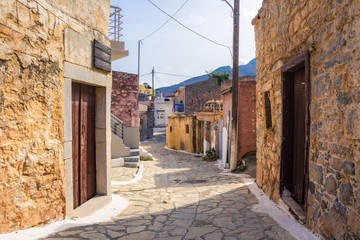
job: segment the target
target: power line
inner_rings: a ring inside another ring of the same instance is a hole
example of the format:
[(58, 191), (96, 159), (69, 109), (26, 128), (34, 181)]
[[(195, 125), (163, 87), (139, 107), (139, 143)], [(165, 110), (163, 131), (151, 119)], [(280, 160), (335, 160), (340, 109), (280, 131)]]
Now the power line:
[[(231, 54), (231, 50), (229, 46), (222, 44), (210, 39), (195, 31), (185, 25), (167, 13), (150, 0), (147, 1), (149, 2), (159, 10), (168, 16), (182, 26), (188, 30), (201, 37), (202, 38), (215, 44), (224, 47), (226, 47), (230, 52)], [(232, 57), (232, 54), (231, 55)]]
[(160, 74), (164, 75), (173, 76), (179, 77), (192, 78), (192, 76), (181, 75), (177, 74), (165, 73), (159, 72), (155, 72), (156, 74)]
[(152, 74), (151, 72), (146, 74), (140, 75), (140, 77), (142, 77)]
[(168, 20), (157, 29), (152, 33), (145, 37), (140, 40), (141, 41), (142, 41), (150, 37), (160, 30), (162, 28), (177, 14), (185, 5), (189, 0), (186, 0), (176, 12), (171, 16), (170, 17)]

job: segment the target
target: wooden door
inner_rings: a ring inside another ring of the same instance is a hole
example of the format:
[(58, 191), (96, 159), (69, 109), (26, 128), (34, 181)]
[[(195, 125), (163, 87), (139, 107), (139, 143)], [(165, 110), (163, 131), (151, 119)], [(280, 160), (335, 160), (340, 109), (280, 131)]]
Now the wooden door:
[(291, 191), (293, 196), (299, 203), (303, 203), (304, 187), (305, 165), (305, 116), (305, 76), (305, 69), (303, 68), (294, 73), (294, 87), (293, 91), (294, 93), (293, 110), (294, 114), (293, 131), (293, 158), (292, 181), (292, 187)]
[(95, 87), (77, 83), (72, 83), (72, 140), (73, 176), (73, 189), (74, 209), (96, 195), (96, 173), (95, 150)]

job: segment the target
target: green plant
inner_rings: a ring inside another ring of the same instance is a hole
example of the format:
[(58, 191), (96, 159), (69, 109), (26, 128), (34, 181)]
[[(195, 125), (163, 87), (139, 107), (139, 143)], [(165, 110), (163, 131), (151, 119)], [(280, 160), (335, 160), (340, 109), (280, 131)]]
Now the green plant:
[(210, 148), (212, 149), (208, 150), (205, 152), (205, 156), (204, 156), (201, 158), (205, 161), (215, 161), (217, 159), (216, 152), (214, 148)]
[(214, 148), (210, 148), (212, 149), (206, 151), (205, 154), (206, 152), (206, 156), (211, 157), (216, 156), (216, 152)]
[(243, 172), (247, 170), (248, 168), (248, 166), (246, 165), (240, 165), (238, 168), (238, 172)]
[(153, 161), (154, 159), (149, 155), (145, 156), (140, 156), (140, 160), (143, 161)]
[(208, 72), (208, 74), (206, 74), (210, 77), (208, 78), (216, 78), (218, 81), (218, 85), (220, 86), (222, 82), (229, 80), (230, 80), (230, 72), (226, 72), (226, 71), (222, 73), (213, 71), (212, 72)]

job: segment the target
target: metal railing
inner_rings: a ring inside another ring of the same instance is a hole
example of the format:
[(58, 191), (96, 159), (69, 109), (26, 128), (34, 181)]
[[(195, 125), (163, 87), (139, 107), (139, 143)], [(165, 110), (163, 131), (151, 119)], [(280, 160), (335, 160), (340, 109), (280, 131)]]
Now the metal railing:
[(120, 37), (123, 35), (120, 33), (122, 29), (121, 24), (123, 23), (121, 20), (122, 16), (123, 17), (120, 12), (121, 12), (121, 8), (113, 6), (110, 6), (109, 24), (108, 35), (109, 40), (118, 41), (120, 41)]
[(124, 126), (122, 121), (112, 114), (111, 115), (111, 129), (112, 133), (113, 133), (122, 139), (123, 139), (124, 130)]
[(174, 112), (184, 112), (184, 104), (174, 104)]

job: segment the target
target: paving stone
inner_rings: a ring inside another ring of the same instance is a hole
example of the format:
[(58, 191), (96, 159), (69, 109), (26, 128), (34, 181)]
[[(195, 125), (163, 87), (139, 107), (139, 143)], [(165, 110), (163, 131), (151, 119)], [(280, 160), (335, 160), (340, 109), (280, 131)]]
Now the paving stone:
[(209, 226), (206, 226), (202, 227), (191, 227), (185, 237), (187, 239), (192, 239), (194, 238), (203, 236), (216, 230), (217, 228)]
[(149, 231), (145, 231), (143, 232), (137, 233), (128, 235), (120, 238), (117, 240), (145, 240), (154, 239), (154, 238), (156, 234), (157, 233)]
[[(256, 197), (250, 193), (247, 187), (236, 176), (220, 174), (220, 170), (215, 167), (213, 163), (203, 161), (188, 154), (169, 151), (163, 148), (165, 144), (165, 139), (163, 135), (155, 135), (155, 139), (142, 144), (157, 160), (149, 162), (144, 162), (144, 169), (143, 178), (139, 181), (130, 185), (118, 186), (113, 186), (113, 194), (117, 194), (129, 200), (129, 207), (118, 216), (109, 221), (93, 225), (73, 228), (60, 232), (48, 238), (54, 237), (58, 240), (67, 237), (75, 239), (105, 239), (109, 238), (120, 240), (171, 240), (190, 239), (209, 240), (262, 239), (293, 239), (291, 235), (283, 229), (268, 215), (251, 211), (251, 207), (258, 202)], [(186, 184), (182, 182), (195, 179), (203, 179), (209, 182), (196, 184)], [(349, 192), (349, 199), (340, 199), (345, 202), (352, 197), (351, 190), (343, 186), (340, 191)]]
[(137, 227), (127, 227), (126, 231), (128, 232), (126, 233), (133, 233), (140, 232), (146, 228), (146, 226), (139, 226)]
[(164, 224), (160, 222), (155, 222), (154, 224), (149, 226), (149, 230), (155, 231), (159, 231), (163, 228)]
[(125, 232), (120, 232), (109, 230), (108, 229), (107, 233), (111, 238), (115, 238), (125, 235)]
[(224, 234), (219, 231), (218, 231), (208, 234), (204, 237), (205, 239), (206, 240), (217, 240), (222, 239), (223, 235)]
[(75, 235), (82, 232), (81, 230), (76, 230), (78, 231), (68, 231), (60, 232), (58, 235), (65, 237), (68, 236)]
[(135, 220), (137, 221), (132, 221), (123, 223), (124, 226), (137, 226), (145, 224), (150, 224), (150, 221), (148, 220)]

